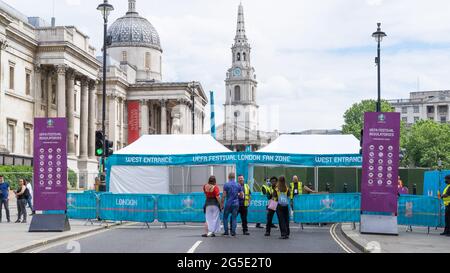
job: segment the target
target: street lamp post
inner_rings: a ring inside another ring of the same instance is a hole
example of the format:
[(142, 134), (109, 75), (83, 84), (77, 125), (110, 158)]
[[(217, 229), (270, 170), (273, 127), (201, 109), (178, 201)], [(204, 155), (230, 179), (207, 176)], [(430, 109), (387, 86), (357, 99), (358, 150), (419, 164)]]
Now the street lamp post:
[(385, 32), (382, 32), (381, 27), (381, 23), (377, 23), (378, 27), (377, 30), (372, 36), (376, 41), (378, 45), (377, 55), (376, 62), (378, 70), (378, 93), (377, 108), (377, 112), (381, 112), (382, 108), (381, 103), (381, 43), (383, 39), (387, 36)]
[(101, 161), (102, 159), (102, 172), (105, 173), (106, 150), (110, 147), (107, 147), (106, 140), (106, 124), (105, 126), (106, 118), (106, 80), (107, 50), (107, 34), (108, 18), (110, 14), (114, 9), (112, 5), (108, 3), (108, 0), (104, 0), (104, 2), (97, 7), (97, 10), (101, 12), (104, 21), (103, 54), (103, 82), (102, 80), (103, 85), (102, 108), (102, 122), (103, 144), (104, 146)]

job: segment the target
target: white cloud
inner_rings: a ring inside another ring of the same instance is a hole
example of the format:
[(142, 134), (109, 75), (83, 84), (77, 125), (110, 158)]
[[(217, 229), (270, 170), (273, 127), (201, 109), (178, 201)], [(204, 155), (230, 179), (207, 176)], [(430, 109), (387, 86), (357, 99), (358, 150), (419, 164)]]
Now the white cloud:
[[(279, 121), (280, 131), (296, 131), (313, 128), (339, 128), (342, 124), (344, 111), (356, 101), (376, 97), (376, 68), (374, 62), (377, 46), (370, 35), (376, 30), (376, 22), (383, 22), (382, 28), (389, 35), (383, 44), (383, 96), (389, 99), (407, 97), (409, 92), (417, 89), (418, 78), (422, 90), (450, 89), (450, 15), (450, 0), (389, 0), (324, 0), (320, 1), (304, 0), (244, 0), (244, 4), (248, 39), (252, 46), (252, 60), (259, 80), (258, 99), (262, 106), (272, 105), (279, 110)], [(237, 7), (239, 0), (228, 1), (214, 0), (137, 0), (138, 11), (150, 20), (160, 34), (164, 53), (164, 79), (168, 81), (201, 81), (206, 91), (216, 90), (217, 124), (223, 121), (223, 108), (226, 70), (231, 66), (231, 46), (235, 32)], [(99, 49), (102, 37), (102, 20), (96, 8), (101, 1), (83, 0), (56, 1), (55, 11), (58, 24), (75, 25), (92, 37), (92, 43)], [(52, 14), (52, 0), (42, 0), (37, 8), (33, 0), (6, 0), (12, 5), (24, 13), (49, 19)], [(127, 8), (127, 0), (110, 0), (116, 9), (112, 15), (111, 21), (123, 15)]]

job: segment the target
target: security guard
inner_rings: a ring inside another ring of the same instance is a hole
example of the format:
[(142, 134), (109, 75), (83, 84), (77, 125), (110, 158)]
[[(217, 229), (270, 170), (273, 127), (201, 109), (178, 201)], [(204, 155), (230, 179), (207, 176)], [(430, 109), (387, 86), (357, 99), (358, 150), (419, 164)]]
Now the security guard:
[(248, 215), (248, 208), (250, 205), (251, 199), (251, 195), (250, 186), (247, 184), (245, 184), (245, 179), (243, 175), (239, 175), (238, 177), (238, 181), (240, 185), (243, 190), (244, 194), (241, 199), (240, 197), (239, 200), (239, 209), (238, 213), (241, 217), (242, 222), (243, 234), (247, 236), (250, 235), (248, 231), (248, 219), (247, 221)]
[(303, 193), (303, 183), (300, 181), (299, 180), (298, 176), (294, 176), (293, 179), (293, 181), (290, 186), (290, 200), (292, 209), (294, 209), (294, 200), (296, 196), (304, 194)]
[[(271, 200), (274, 193), (277, 187), (278, 179), (277, 177), (272, 177), (270, 180), (270, 185), (263, 187), (263, 194), (267, 195), (268, 200)], [(278, 227), (273, 224), (273, 218), (276, 212), (271, 210), (267, 209), (267, 216), (266, 231), (265, 236), (269, 238), (271, 231), (272, 227), (276, 229)]]
[(450, 175), (447, 175), (445, 178), (446, 187), (443, 193), (442, 198), (444, 202), (445, 208), (445, 231), (441, 235), (445, 236), (450, 237)]

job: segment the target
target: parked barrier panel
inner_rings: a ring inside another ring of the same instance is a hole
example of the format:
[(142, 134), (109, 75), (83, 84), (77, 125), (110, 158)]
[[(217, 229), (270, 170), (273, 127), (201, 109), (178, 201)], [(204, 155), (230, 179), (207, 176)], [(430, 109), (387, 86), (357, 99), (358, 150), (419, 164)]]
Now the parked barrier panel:
[[(267, 222), (267, 208), (269, 201), (266, 196), (261, 194), (262, 193), (254, 193), (253, 192), (251, 201), (250, 206), (248, 209), (248, 222), (251, 223), (257, 223), (266, 224)], [(273, 218), (273, 224), (278, 224), (278, 218), (276, 214), (275, 214)], [(240, 217), (238, 217), (239, 219), (238, 220), (240, 221)]]
[(128, 221), (148, 223), (154, 222), (155, 218), (155, 197), (151, 195), (118, 194), (102, 194), (100, 200), (100, 206), (99, 210), (100, 214), (100, 219), (114, 221)]
[(95, 193), (91, 192), (87, 192), (85, 193), (71, 193), (67, 194), (67, 214), (70, 219), (96, 219), (98, 215), (97, 214), (97, 197)]
[(198, 222), (205, 222), (204, 206), (206, 199), (205, 194), (196, 193), (194, 194), (166, 195), (162, 195), (158, 196), (157, 201), (157, 217), (159, 222), (169, 223)]
[(296, 197), (294, 204), (294, 221), (297, 223), (328, 223), (351, 222), (360, 222), (360, 210), (361, 198), (360, 194), (335, 194), (325, 195), (319, 194), (321, 195), (301, 195)]
[(439, 217), (440, 203), (439, 199), (431, 197), (423, 196), (403, 195), (399, 198), (399, 202), (398, 221), (399, 225), (415, 226), (434, 227), (439, 227)]

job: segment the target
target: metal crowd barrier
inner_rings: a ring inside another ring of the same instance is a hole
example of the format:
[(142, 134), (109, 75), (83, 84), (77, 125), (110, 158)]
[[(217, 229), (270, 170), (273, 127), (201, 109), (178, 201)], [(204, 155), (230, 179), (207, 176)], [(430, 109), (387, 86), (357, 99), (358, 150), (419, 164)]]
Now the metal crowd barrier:
[[(94, 192), (87, 192), (83, 193), (68, 193), (68, 216), (72, 219), (84, 219), (88, 220), (97, 219), (109, 221), (124, 221), (150, 223), (157, 221), (163, 223), (183, 223), (194, 222), (201, 223), (205, 221), (204, 208), (205, 198), (202, 193), (171, 195), (145, 195), (123, 194), (98, 194)], [(348, 194), (333, 194), (305, 195), (297, 196), (294, 202), (293, 221), (299, 224), (348, 223), (355, 223), (360, 221), (360, 210), (361, 196), (358, 192)], [(441, 200), (433, 197), (406, 195), (399, 198), (399, 204), (398, 219), (399, 225), (431, 227), (442, 227), (444, 223), (444, 208)], [(268, 202), (267, 198), (259, 193), (253, 193), (248, 215), (248, 222), (265, 224), (267, 218), (266, 209)], [(275, 224), (279, 221), (275, 215), (274, 220)]]

